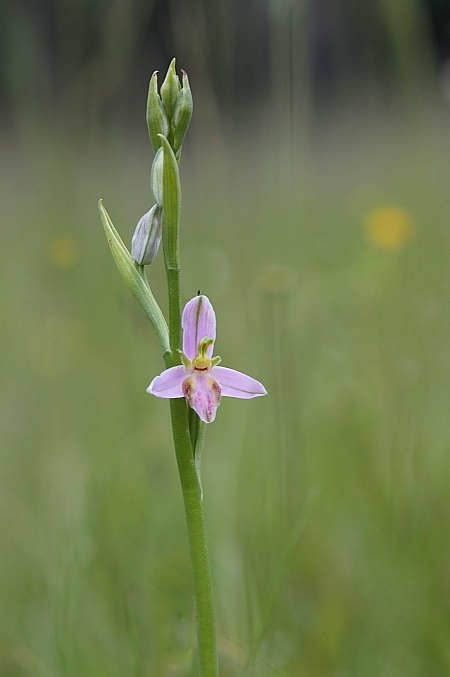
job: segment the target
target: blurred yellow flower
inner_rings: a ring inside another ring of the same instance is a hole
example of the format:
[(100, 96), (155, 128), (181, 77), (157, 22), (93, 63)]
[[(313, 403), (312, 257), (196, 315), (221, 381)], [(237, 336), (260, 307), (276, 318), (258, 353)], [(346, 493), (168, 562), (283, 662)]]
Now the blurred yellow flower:
[(385, 249), (398, 249), (405, 245), (411, 239), (413, 232), (413, 226), (411, 217), (408, 212), (400, 208), (392, 207), (381, 207), (371, 210), (366, 216), (364, 222), (365, 231), (372, 244)]
[(68, 234), (61, 234), (56, 236), (49, 242), (48, 249), (48, 255), (52, 263), (58, 268), (65, 269), (70, 268), (78, 261), (79, 251), (74, 238)]

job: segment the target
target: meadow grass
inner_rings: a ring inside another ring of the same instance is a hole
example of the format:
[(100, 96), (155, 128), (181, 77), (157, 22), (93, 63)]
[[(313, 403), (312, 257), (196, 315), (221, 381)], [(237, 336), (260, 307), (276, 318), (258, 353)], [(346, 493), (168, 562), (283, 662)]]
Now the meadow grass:
[[(449, 508), (449, 261), (448, 140), (445, 117), (434, 106), (407, 119), (347, 115), (286, 154), (275, 133), (252, 144), (226, 137), (213, 144), (188, 143), (183, 156), (182, 289), (186, 301), (200, 289), (212, 299), (219, 319), (216, 349), (224, 364), (251, 374), (266, 384), (268, 397), (247, 402), (225, 399), (205, 439), (203, 483), (211, 553), (223, 677), (376, 677), (444, 677), (449, 671)], [(2, 161), (1, 373), (0, 576), (0, 674), (4, 677), (159, 677), (192, 674), (193, 606), (187, 543), (166, 402), (148, 396), (144, 389), (163, 366), (154, 334), (114, 268), (97, 215), (97, 199), (102, 198), (126, 242), (140, 216), (151, 206), (149, 180), (151, 153), (143, 132), (79, 145), (46, 135), (18, 148), (4, 147)], [(165, 309), (163, 266), (159, 259), (149, 269), (153, 291)], [(392, 240), (388, 209), (395, 209), (405, 225)]]

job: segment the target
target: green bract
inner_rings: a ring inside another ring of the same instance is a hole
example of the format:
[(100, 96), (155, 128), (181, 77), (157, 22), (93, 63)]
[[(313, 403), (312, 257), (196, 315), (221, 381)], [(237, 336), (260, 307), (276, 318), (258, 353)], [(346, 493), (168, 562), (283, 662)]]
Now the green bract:
[(163, 158), (162, 185), (162, 221), (164, 253), (166, 266), (170, 269), (179, 271), (179, 226), (181, 199), (181, 191), (178, 164), (173, 151), (167, 139), (161, 135), (162, 146), (161, 151)]

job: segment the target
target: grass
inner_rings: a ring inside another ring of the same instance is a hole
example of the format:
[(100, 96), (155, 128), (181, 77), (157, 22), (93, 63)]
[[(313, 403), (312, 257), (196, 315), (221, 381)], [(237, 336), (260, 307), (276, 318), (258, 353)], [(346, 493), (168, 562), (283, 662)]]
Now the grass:
[[(407, 119), (362, 119), (348, 114), (288, 158), (275, 141), (252, 144), (224, 139), (212, 149), (199, 138), (183, 154), (183, 294), (187, 301), (199, 288), (213, 300), (218, 316), (217, 350), (225, 364), (254, 375), (266, 385), (269, 397), (248, 402), (225, 400), (206, 436), (203, 480), (213, 566), (223, 676), (346, 677), (442, 677), (449, 672), (449, 385), (448, 182), (446, 125), (437, 105)], [(151, 328), (121, 282), (104, 241), (95, 205), (100, 196), (125, 240), (150, 202), (148, 175), (151, 157), (143, 126), (133, 138), (110, 136), (85, 145), (44, 136), (3, 153), (1, 315), (1, 425), (0, 674), (5, 677), (168, 677), (191, 674), (193, 614), (187, 544), (166, 403), (145, 394), (145, 387), (163, 366)], [(391, 248), (367, 236), (364, 223), (380, 206), (401, 209), (412, 230)], [(151, 266), (152, 289), (164, 305), (164, 281), (161, 260)]]

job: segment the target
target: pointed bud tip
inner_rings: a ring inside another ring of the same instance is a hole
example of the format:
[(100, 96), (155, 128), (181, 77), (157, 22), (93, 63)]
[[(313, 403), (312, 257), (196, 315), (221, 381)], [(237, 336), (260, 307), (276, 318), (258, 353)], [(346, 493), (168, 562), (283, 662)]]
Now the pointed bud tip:
[(176, 100), (181, 87), (175, 67), (175, 58), (173, 58), (169, 66), (160, 90), (162, 102), (166, 113), (170, 121), (172, 116)]

